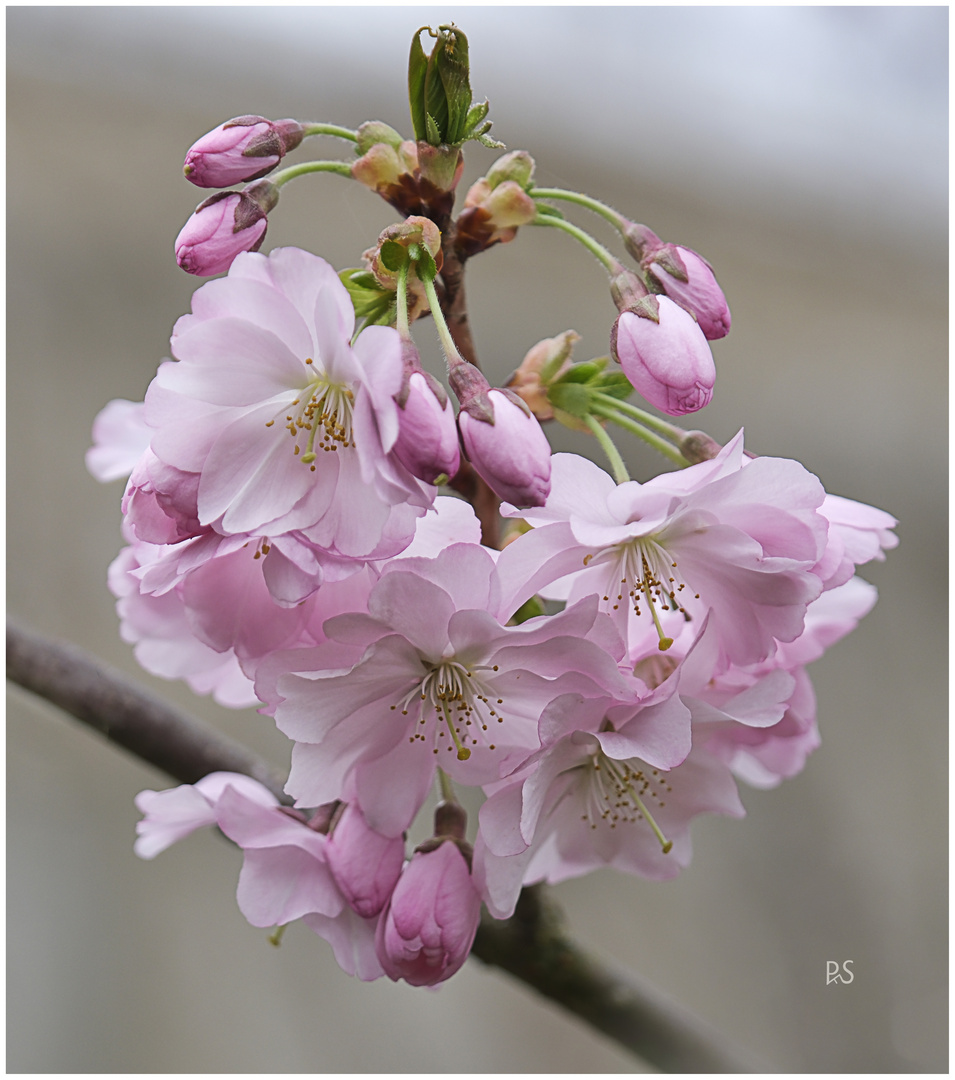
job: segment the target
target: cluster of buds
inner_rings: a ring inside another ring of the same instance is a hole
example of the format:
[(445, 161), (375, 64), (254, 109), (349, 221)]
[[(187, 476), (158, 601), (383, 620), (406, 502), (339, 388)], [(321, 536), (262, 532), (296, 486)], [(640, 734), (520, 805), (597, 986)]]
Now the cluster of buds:
[(527, 191), (532, 185), (534, 161), (525, 151), (513, 151), (501, 157), (486, 174), (472, 185), (466, 196), (464, 209), (457, 220), (455, 246), (461, 257), (469, 257), (496, 243), (504, 243), (515, 239), (518, 227), (531, 223), (537, 217), (537, 205)]

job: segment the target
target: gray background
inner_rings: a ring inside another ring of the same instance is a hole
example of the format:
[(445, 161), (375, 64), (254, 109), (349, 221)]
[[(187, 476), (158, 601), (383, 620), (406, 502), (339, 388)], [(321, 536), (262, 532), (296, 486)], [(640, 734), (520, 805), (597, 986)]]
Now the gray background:
[[(474, 92), (490, 97), (495, 136), (536, 155), (539, 183), (588, 190), (714, 263), (734, 313), (732, 334), (715, 346), (719, 375), (715, 399), (697, 422), (723, 442), (744, 423), (753, 450), (801, 459), (834, 492), (882, 506), (900, 518), (901, 547), (863, 574), (879, 586), (882, 600), (858, 631), (813, 667), (824, 744), (799, 777), (770, 792), (743, 791), (748, 818), (697, 822), (694, 863), (677, 881), (660, 885), (604, 871), (558, 888), (580, 940), (644, 975), (785, 1071), (934, 1071), (946, 1069), (946, 578), (947, 10), (943, 8), (451, 8), (8, 8), (8, 507), (9, 605), (13, 613), (135, 674), (131, 650), (120, 641), (104, 571), (119, 547), (119, 485), (97, 486), (82, 467), (93, 415), (111, 397), (140, 399), (197, 282), (174, 266), (171, 241), (201, 195), (179, 175), (188, 144), (223, 119), (246, 112), (352, 124), (376, 117), (409, 130), (403, 86), (408, 44), (416, 27), (453, 19), (470, 35)], [(148, 864), (133, 857), (134, 794), (165, 779), (15, 689), (8, 708), (9, 1070), (29, 1072), (613, 1072), (632, 1068), (622, 1052), (476, 960), (436, 993), (348, 979), (320, 938), (295, 925), (277, 952), (240, 917), (233, 900), (239, 853), (211, 835), (198, 835)], [(470, 294), (477, 346), (492, 376), (503, 379), (536, 340), (573, 326), (582, 336), (577, 358), (603, 354), (614, 313), (600, 268), (561, 235), (529, 229), (472, 264)], [(393, 218), (389, 208), (355, 184), (327, 176), (290, 184), (271, 220), (266, 248), (294, 242), (347, 267)], [(283, 762), (286, 742), (256, 713), (231, 713), (143, 674), (142, 681)], [(854, 984), (825, 987), (826, 960), (854, 960)], [(651, 452), (627, 447), (634, 476), (647, 477), (659, 466)], [(469, 148), (465, 184), (484, 171), (495, 153)], [(558, 430), (555, 446), (594, 450)]]

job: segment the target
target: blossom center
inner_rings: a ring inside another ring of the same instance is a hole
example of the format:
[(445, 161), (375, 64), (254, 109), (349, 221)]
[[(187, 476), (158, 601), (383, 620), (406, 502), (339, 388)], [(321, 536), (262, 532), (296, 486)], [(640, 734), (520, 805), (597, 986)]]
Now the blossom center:
[(672, 842), (666, 838), (647, 806), (648, 801), (661, 808), (665, 806), (665, 798), (672, 790), (665, 776), (658, 769), (650, 769), (637, 759), (615, 760), (598, 750), (584, 766), (587, 788), (585, 803), (586, 810), (581, 819), (590, 822), (591, 829), (596, 829), (601, 821), (606, 823), (610, 828), (645, 821), (654, 833), (665, 855), (672, 849)]
[[(452, 657), (434, 663), (425, 661), (426, 675), (401, 702), (391, 706), (392, 711), (401, 708), (402, 715), (417, 714), (417, 723), (409, 741), (427, 741), (425, 730), (432, 716), (438, 723), (435, 739), (448, 738), (447, 751), (455, 749), (457, 758), (462, 761), (470, 758), (471, 750), (466, 744), (478, 745), (492, 722), (504, 723), (495, 706), (503, 705), (503, 699), (497, 698), (492, 702), (489, 689), (484, 685), (478, 672), (497, 669), (497, 665), (467, 665)], [(490, 742), (487, 748), (494, 750), (496, 745)], [(435, 745), (433, 753), (438, 754), (440, 747)]]
[[(301, 461), (314, 471), (318, 451), (333, 452), (355, 445), (352, 434), (354, 393), (346, 384), (332, 382), (325, 373), (315, 371), (309, 367), (312, 373), (309, 382), (293, 401), (285, 418), (285, 426), (294, 440), (294, 455), (301, 455)], [(308, 358), (305, 363), (310, 366), (314, 363)], [(302, 438), (305, 442), (304, 453), (301, 444)], [(275, 421), (271, 421), (265, 426), (271, 426)]]
[[(636, 538), (608, 549), (597, 557), (597, 561), (611, 561), (617, 574), (614, 580), (618, 585), (616, 596), (612, 596), (612, 587), (602, 598), (604, 602), (612, 603), (612, 610), (617, 611), (627, 598), (636, 616), (640, 617), (644, 608), (648, 610), (659, 637), (659, 649), (665, 652), (673, 643), (673, 639), (665, 635), (659, 617), (659, 612), (681, 612), (687, 622), (691, 619), (678, 596), (688, 587), (679, 573), (677, 563), (663, 545), (653, 537)], [(699, 594), (694, 594), (694, 599), (699, 599)], [(584, 561), (589, 565), (589, 558)]]

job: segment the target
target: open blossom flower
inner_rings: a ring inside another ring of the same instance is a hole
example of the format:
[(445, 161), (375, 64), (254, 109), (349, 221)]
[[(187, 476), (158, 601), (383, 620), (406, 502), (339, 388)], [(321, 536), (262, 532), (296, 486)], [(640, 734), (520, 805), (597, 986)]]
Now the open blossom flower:
[(432, 850), (416, 852), (402, 873), (387, 908), (379, 921), (376, 936), (376, 951), (385, 973), (394, 981), (403, 980), (414, 986), (434, 985), (445, 980), (458, 971), (468, 957), (479, 924), (481, 900), (475, 888), (467, 861), (455, 841), (445, 840)]
[(892, 516), (877, 508), (838, 496), (827, 494), (819, 512), (829, 521), (829, 533), (826, 551), (814, 570), (822, 579), (827, 590), (842, 585), (853, 576), (856, 566), (873, 560), (884, 561), (884, 551), (897, 547), (898, 539), (891, 530), (898, 524)]
[(402, 558), (389, 564), (369, 596), (367, 610), (325, 621), (324, 630), (330, 640), (310, 651), (282, 655), (283, 675), (267, 664), (256, 683), (261, 699), (274, 704), (277, 726), (296, 742), (287, 789), (303, 805), (316, 805), (341, 797), (348, 781), (370, 826), (385, 835), (397, 835), (410, 824), (428, 793), (437, 765), (459, 783), (474, 785), (497, 779), (506, 760), (522, 761), (537, 745), (537, 722), (544, 705), (561, 693), (575, 691), (587, 696), (610, 693), (625, 699), (633, 689), (616, 667), (623, 648), (610, 623), (589, 599), (555, 616), (532, 619), (519, 626), (503, 626), (511, 612), (501, 608), (493, 558), (478, 545), (454, 544), (434, 559)]
[(366, 981), (380, 977), (383, 972), (375, 954), (374, 941), (377, 920), (360, 918), (347, 903), (329, 866), (327, 854), (328, 838), (320, 829), (328, 822), (320, 809), (311, 823), (301, 813), (280, 806), (274, 795), (258, 781), (241, 774), (222, 772), (208, 775), (195, 784), (160, 792), (146, 791), (137, 796), (136, 805), (146, 815), (137, 827), (136, 854), (149, 859), (199, 827), (216, 825), (244, 851), (237, 893), (238, 906), (248, 921), (255, 927), (281, 926), (300, 918), (332, 945), (340, 967)]
[(819, 481), (795, 461), (762, 457), (744, 464), (741, 432), (714, 459), (640, 483), (617, 484), (593, 463), (574, 455), (555, 455), (552, 493), (543, 509), (503, 509), (508, 516), (522, 516), (536, 528), (519, 537), (502, 552), (498, 568), (512, 601), (518, 603), (567, 576), (558, 593), (571, 601), (596, 592), (603, 608), (613, 614), (622, 632), (639, 633), (633, 624), (653, 622), (661, 651), (673, 642), (664, 625), (666, 618), (695, 620), (699, 626), (708, 610), (719, 644), (721, 663), (752, 664), (771, 656), (778, 641), (792, 641), (802, 632), (807, 605), (821, 593), (821, 581), (812, 571), (825, 547), (828, 523), (817, 511), (825, 496)]
[(481, 826), (475, 850), (475, 878), (493, 916), (510, 917), (522, 885), (543, 881), (556, 883), (607, 865), (659, 881), (676, 876), (691, 858), (689, 822), (703, 811), (742, 817), (743, 810), (729, 769), (717, 759), (694, 748), (675, 762), (664, 750), (666, 729), (672, 723), (683, 724), (690, 715), (672, 685), (644, 708), (628, 709), (630, 718), (620, 719), (621, 709), (604, 715), (600, 702), (585, 704), (569, 695), (554, 700), (541, 717), (542, 747), (513, 777), (496, 784), (480, 815)]
[[(415, 518), (430, 504), (435, 491), (410, 475), (391, 453), (398, 435), (397, 406), (392, 398), (401, 384), (400, 340), (392, 328), (367, 327), (353, 347), (354, 313), (349, 296), (329, 264), (303, 251), (291, 248), (237, 258), (226, 278), (207, 284), (193, 296), (193, 313), (178, 320), (171, 345), (178, 362), (163, 364), (146, 397), (146, 421), (154, 430), (151, 449), (168, 467), (198, 476), (194, 505), (199, 523), (224, 535), (243, 534), (273, 537), (296, 530), (315, 547), (345, 558), (385, 558), (401, 550), (412, 537)], [(192, 510), (191, 497), (182, 511)]]
[(262, 784), (247, 776), (226, 772), (209, 773), (194, 785), (184, 785), (162, 791), (145, 790), (135, 797), (136, 806), (145, 817), (136, 826), (137, 838), (134, 851), (141, 858), (150, 859), (199, 828), (216, 824), (216, 807), (227, 787), (232, 786), (247, 798), (265, 806), (278, 806), (278, 800)]

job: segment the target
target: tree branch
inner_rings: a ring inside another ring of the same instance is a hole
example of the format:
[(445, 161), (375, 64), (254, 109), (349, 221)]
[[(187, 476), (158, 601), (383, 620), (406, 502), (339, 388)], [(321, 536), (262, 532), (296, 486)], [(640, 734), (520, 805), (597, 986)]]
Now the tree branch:
[[(514, 917), (505, 921), (483, 918), (474, 946), (474, 955), (489, 965), (501, 967), (659, 1069), (676, 1072), (739, 1072), (766, 1071), (687, 1011), (632, 974), (616, 972), (569, 940), (561, 912), (542, 885), (523, 889)], [(277, 770), (231, 738), (173, 708), (74, 645), (50, 639), (9, 621), (7, 633), (7, 679), (42, 697), (180, 782), (193, 783), (212, 771), (230, 771), (246, 774), (262, 782), (285, 803), (290, 803)]]

